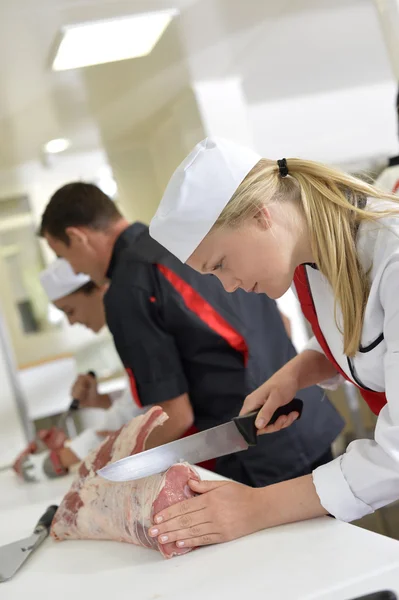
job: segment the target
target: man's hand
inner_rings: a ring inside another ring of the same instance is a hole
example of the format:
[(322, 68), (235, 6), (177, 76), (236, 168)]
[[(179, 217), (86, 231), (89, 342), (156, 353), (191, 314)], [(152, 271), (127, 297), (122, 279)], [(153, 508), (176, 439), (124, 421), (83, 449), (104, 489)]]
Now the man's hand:
[[(63, 448), (67, 439), (65, 432), (61, 428), (53, 427), (47, 430), (39, 430), (37, 437), (49, 450), (57, 450)], [(36, 453), (40, 450), (38, 448), (32, 453)]]
[(16, 475), (22, 476), (22, 465), (24, 461), (30, 454), (34, 454), (37, 450), (37, 446), (36, 442), (31, 442), (17, 457), (14, 463), (12, 469), (18, 474)]
[(81, 408), (99, 408), (106, 409), (110, 407), (111, 401), (108, 395), (102, 395), (97, 392), (97, 383), (96, 378), (89, 374), (82, 375), (79, 375), (71, 389), (71, 395), (73, 399), (77, 399)]
[[(64, 447), (67, 438), (64, 432), (56, 427), (46, 430), (39, 430), (37, 437), (37, 441), (31, 442), (21, 453), (14, 462), (13, 468), (16, 473), (26, 481), (42, 481), (49, 477), (51, 478), (63, 475), (67, 472), (67, 468), (71, 464), (66, 464), (63, 455), (67, 451)], [(43, 447), (47, 447), (49, 451), (41, 452), (39, 446)]]
[(40, 482), (44, 481), (48, 478), (52, 479), (67, 474), (68, 470), (62, 465), (57, 451), (51, 451), (49, 452), (43, 452), (39, 454), (29, 454), (23, 459), (20, 465), (20, 471), (19, 475), (27, 482)]
[(184, 435), (189, 428), (193, 425), (194, 419), (194, 415), (188, 394), (185, 393), (180, 396), (159, 404), (167, 414), (169, 418), (162, 426), (154, 429), (149, 436), (145, 444), (145, 449), (147, 450), (178, 439)]

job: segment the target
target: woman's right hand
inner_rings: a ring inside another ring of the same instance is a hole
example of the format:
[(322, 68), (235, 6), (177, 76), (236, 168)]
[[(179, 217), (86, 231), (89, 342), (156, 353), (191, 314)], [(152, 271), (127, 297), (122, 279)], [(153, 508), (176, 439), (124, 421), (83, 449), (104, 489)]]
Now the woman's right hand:
[(275, 411), (280, 407), (290, 402), (295, 396), (299, 388), (297, 378), (288, 371), (287, 365), (278, 371), (268, 380), (245, 399), (240, 415), (248, 413), (261, 408), (256, 421), (256, 425), (259, 434), (276, 432), (291, 425), (299, 416), (298, 412), (293, 412), (286, 416), (280, 416), (273, 425), (266, 426), (270, 421)]
[(280, 407), (287, 404), (295, 397), (298, 390), (323, 382), (337, 375), (335, 367), (326, 357), (323, 353), (312, 349), (305, 349), (287, 363), (268, 380), (245, 399), (240, 415), (248, 413), (261, 408), (256, 424), (260, 434), (276, 432), (283, 428), (289, 427), (299, 416), (297, 412), (293, 412), (287, 416), (280, 416), (273, 425), (264, 427), (271, 419), (275, 411)]

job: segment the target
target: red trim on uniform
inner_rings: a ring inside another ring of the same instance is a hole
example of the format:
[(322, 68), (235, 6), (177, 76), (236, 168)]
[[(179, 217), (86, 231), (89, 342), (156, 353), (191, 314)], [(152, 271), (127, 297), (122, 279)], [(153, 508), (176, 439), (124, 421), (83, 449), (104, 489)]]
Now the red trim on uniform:
[(395, 194), (399, 189), (399, 179), (395, 184), (393, 188), (392, 193)]
[(364, 400), (365, 400), (374, 414), (378, 415), (383, 406), (387, 403), (385, 392), (377, 392), (363, 389), (350, 379), (350, 377), (344, 372), (336, 361), (330, 350), (328, 345), (320, 328), (314, 303), (309, 284), (305, 266), (301, 265), (295, 271), (294, 278), (294, 282), (299, 300), (301, 305), (302, 312), (310, 324), (316, 338), (323, 350), (326, 356), (340, 374), (348, 381), (354, 384), (359, 390)]
[(130, 386), (133, 398), (136, 404), (139, 408), (142, 408), (143, 406), (140, 400), (137, 387), (136, 380), (134, 376), (131, 368), (126, 368), (126, 372), (127, 372), (129, 378)]
[(249, 354), (247, 345), (245, 340), (205, 299), (185, 281), (175, 273), (164, 265), (158, 264), (157, 266), (159, 270), (180, 295), (188, 308), (221, 337), (234, 349), (242, 354), (244, 359), (244, 365), (247, 365)]

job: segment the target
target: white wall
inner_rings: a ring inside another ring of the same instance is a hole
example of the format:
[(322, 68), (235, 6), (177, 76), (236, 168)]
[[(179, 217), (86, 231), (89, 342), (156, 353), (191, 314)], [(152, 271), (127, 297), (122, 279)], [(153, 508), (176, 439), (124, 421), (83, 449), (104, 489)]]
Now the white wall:
[(396, 92), (396, 85), (393, 81), (361, 87), (255, 104), (249, 107), (256, 149), (265, 156), (271, 158), (293, 157), (297, 156), (337, 164), (344, 164), (348, 162), (368, 160), (380, 156), (396, 154), (398, 150), (397, 125), (394, 107)]
[(151, 157), (159, 193), (157, 206), (164, 190), (173, 172), (191, 149), (204, 137), (204, 131), (198, 109), (193, 92), (188, 88), (162, 111), (158, 113), (147, 139), (147, 146)]
[[(14, 399), (8, 371), (6, 367), (5, 354), (2, 346), (0, 343), (0, 440), (0, 468), (12, 463), (16, 456), (27, 444), (17, 410), (16, 404)], [(0, 305), (0, 312), (2, 308)]]
[[(382, 83), (394, 77), (375, 6), (373, 0), (295, 0), (286, 7), (284, 2), (272, 3), (280, 9), (280, 14), (272, 19), (259, 15), (258, 22), (242, 30), (235, 40), (240, 52), (236, 53), (236, 69), (242, 75), (246, 94), (251, 104), (272, 100), (306, 96)], [(267, 13), (269, 3), (249, 0), (250, 10)], [(232, 11), (244, 13), (249, 9), (248, 3), (232, 2)]]
[(123, 212), (130, 221), (139, 220), (148, 224), (158, 205), (167, 182), (175, 169), (194, 145), (204, 137), (204, 132), (193, 93), (190, 89), (186, 89), (180, 94), (162, 110), (153, 115), (140, 130), (133, 129), (130, 133), (126, 133), (121, 143), (107, 147), (108, 156), (118, 187), (120, 204)]
[[(340, 164), (381, 155), (385, 156), (397, 151), (397, 142), (394, 104), (396, 92), (396, 81), (373, 0), (296, 0), (292, 2), (260, 2), (256, 0), (241, 2), (226, 0), (201, 0), (184, 12), (181, 21), (191, 75), (195, 83), (228, 81), (232, 76), (241, 79), (250, 114), (256, 148), (267, 156), (273, 157), (301, 155)], [(231, 119), (231, 136), (235, 137), (235, 122)]]
[(152, 216), (157, 205), (159, 196), (159, 189), (156, 183), (155, 175), (150, 155), (147, 148), (144, 143), (138, 144), (136, 139), (133, 137), (130, 144), (126, 139), (122, 145), (116, 149), (109, 149), (108, 155), (118, 187), (118, 202), (123, 213), (129, 221), (139, 221), (148, 223)]
[[(2, 197), (7, 198), (27, 194), (30, 200), (30, 204), (35, 223), (39, 225), (42, 213), (52, 194), (63, 184), (76, 180), (85, 180), (96, 181), (108, 163), (106, 155), (102, 150), (78, 154), (65, 154), (54, 157), (53, 165), (47, 168), (39, 162), (33, 162), (22, 165), (16, 169), (0, 172), (0, 202)], [(10, 286), (3, 285), (0, 290), (0, 298), (19, 365), (49, 356), (67, 352), (72, 352), (97, 338), (93, 333), (81, 326), (70, 327), (65, 320), (61, 327), (34, 334), (24, 335), (21, 327), (12, 296)], [(55, 257), (45, 242), (41, 240), (40, 242), (45, 262), (49, 264)], [(0, 271), (3, 275), (2, 281), (7, 281), (7, 275), (0, 260)], [(109, 333), (105, 330), (101, 335), (109, 340)]]

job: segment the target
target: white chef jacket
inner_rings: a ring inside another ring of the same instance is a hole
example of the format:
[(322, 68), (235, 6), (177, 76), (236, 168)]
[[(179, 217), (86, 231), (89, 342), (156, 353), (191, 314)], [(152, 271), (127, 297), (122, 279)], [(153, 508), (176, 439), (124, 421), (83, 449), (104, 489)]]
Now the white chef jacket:
[(68, 446), (79, 459), (83, 460), (89, 452), (98, 446), (105, 438), (98, 435), (95, 431), (116, 431), (125, 424), (138, 415), (149, 410), (150, 407), (138, 408), (132, 397), (130, 390), (130, 385), (122, 393), (118, 392), (110, 393), (112, 404), (110, 408), (105, 411), (104, 417), (102, 422), (94, 428), (87, 429), (81, 433), (68, 443)]
[[(351, 380), (378, 392), (385, 392), (388, 401), (379, 414), (373, 440), (357, 440), (351, 443), (344, 454), (313, 472), (313, 480), (323, 507), (331, 514), (343, 521), (355, 520), (387, 504), (399, 499), (399, 216), (381, 219), (378, 223), (362, 223), (358, 230), (357, 247), (360, 261), (364, 269), (371, 268), (370, 275), (371, 288), (366, 308), (360, 350), (351, 361), (352, 371), (343, 352), (343, 337), (336, 325), (334, 317), (334, 298), (331, 286), (321, 273), (310, 266), (306, 267), (307, 273), (320, 328), (336, 361)], [(391, 205), (399, 209), (394, 203), (370, 199), (367, 205), (377, 207)], [(316, 339), (312, 337), (306, 348), (323, 352)], [(342, 325), (342, 314), (337, 308), (338, 323)]]

